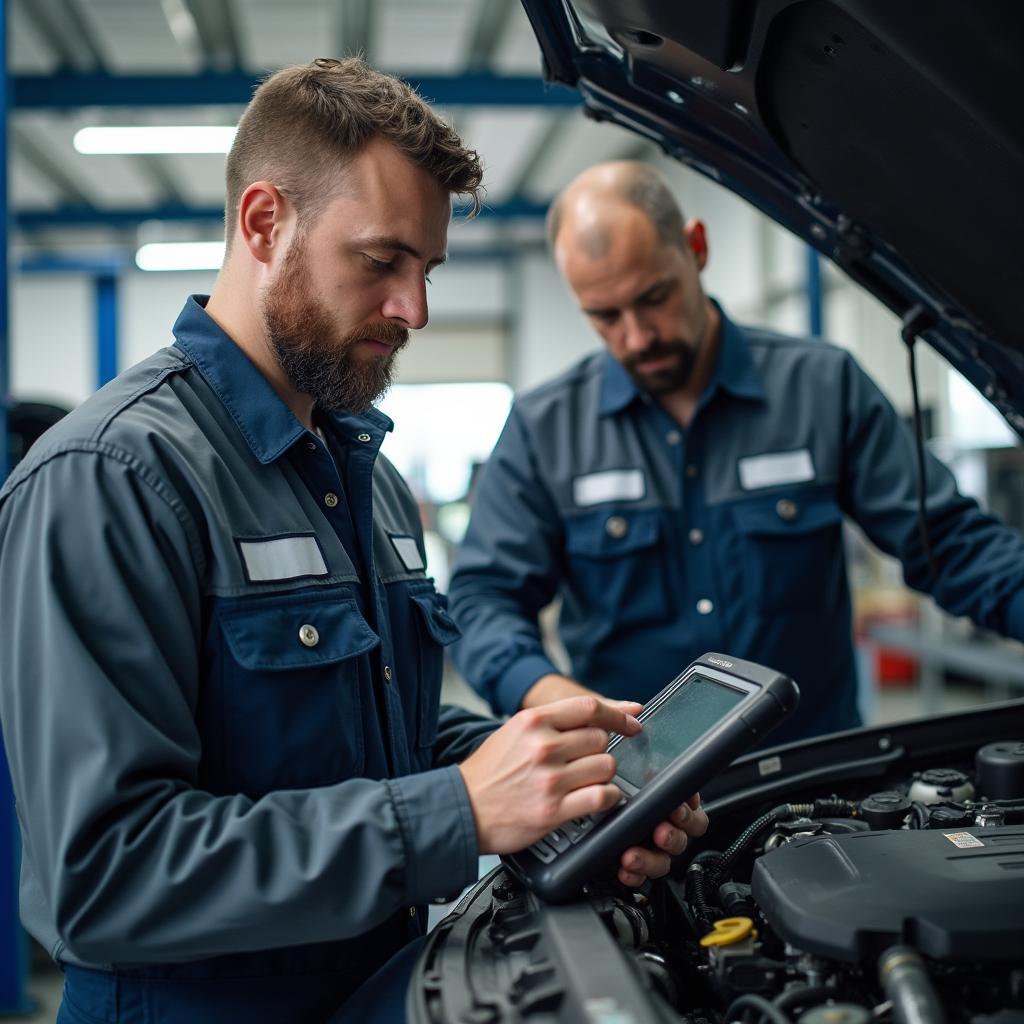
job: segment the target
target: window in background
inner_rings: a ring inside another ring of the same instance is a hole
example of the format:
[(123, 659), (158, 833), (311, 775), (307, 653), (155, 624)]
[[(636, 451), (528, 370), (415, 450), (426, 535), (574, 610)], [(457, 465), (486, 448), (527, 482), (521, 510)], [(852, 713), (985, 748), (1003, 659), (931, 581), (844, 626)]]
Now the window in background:
[(420, 504), (427, 552), (427, 569), (441, 590), (447, 589), (449, 561), (465, 530), (468, 519), (467, 497), (474, 467), (487, 460), (510, 410), (513, 391), (507, 384), (496, 382), (441, 384), (395, 385), (378, 405), (396, 424), (382, 445), (382, 452), (398, 467)]

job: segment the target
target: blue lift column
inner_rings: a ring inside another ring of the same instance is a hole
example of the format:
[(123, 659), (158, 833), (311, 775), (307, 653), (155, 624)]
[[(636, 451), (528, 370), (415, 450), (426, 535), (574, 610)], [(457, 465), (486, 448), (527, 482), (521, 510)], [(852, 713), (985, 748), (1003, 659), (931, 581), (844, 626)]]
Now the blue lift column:
[(118, 280), (115, 273), (101, 273), (95, 279), (96, 336), (97, 354), (97, 386), (101, 387), (117, 376), (119, 359), (118, 348), (118, 329), (117, 288)]
[[(5, 756), (0, 761), (0, 1013), (25, 1013), (31, 1008), (26, 992), (27, 954), (25, 938), (18, 916), (18, 867), (19, 837), (14, 809), (14, 802)], [(8, 416), (9, 388), (9, 254), (8, 221), (9, 211), (7, 181), (9, 84), (7, 69), (7, 0), (0, 0), (0, 252), (4, 261), (0, 270), (0, 483), (9, 472)]]
[(811, 337), (821, 338), (824, 330), (823, 321), (823, 307), (822, 274), (820, 258), (817, 250), (810, 246), (806, 246), (806, 288), (808, 307), (808, 332)]

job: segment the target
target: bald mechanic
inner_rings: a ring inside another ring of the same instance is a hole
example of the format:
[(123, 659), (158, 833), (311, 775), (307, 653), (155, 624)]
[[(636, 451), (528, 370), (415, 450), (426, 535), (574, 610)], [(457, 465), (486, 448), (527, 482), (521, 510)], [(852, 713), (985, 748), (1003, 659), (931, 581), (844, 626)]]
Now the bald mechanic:
[[(1024, 541), (958, 493), (950, 472), (934, 458), (927, 458), (927, 520), (938, 573), (932, 579), (918, 530), (914, 445), (892, 407), (846, 351), (820, 342), (738, 326), (702, 290), (700, 275), (710, 252), (704, 224), (684, 219), (662, 177), (644, 164), (618, 161), (582, 173), (556, 200), (549, 214), (549, 237), (557, 267), (605, 347), (552, 381), (518, 397), (474, 495), (472, 517), (450, 586), (451, 611), (463, 633), (455, 659), (469, 680), (497, 711), (507, 712), (586, 692), (645, 701), (699, 654), (714, 649), (767, 664), (792, 676), (803, 690), (799, 711), (771, 735), (773, 743), (858, 726), (850, 595), (842, 544), (842, 517), (853, 518), (879, 548), (901, 560), (908, 585), (931, 594), (946, 610), (1024, 640)], [(556, 596), (561, 598), (559, 630), (571, 662), (571, 676), (562, 676), (542, 649), (537, 613)]]
[[(481, 171), (477, 156), (403, 83), (350, 58), (284, 68), (261, 84), (241, 121), (227, 164), (227, 254), (211, 295), (187, 298), (168, 346), (119, 376), (39, 440), (0, 492), (0, 711), (23, 839), (21, 914), (26, 927), (66, 973), (59, 1024), (278, 1024), (325, 1021), (340, 1007), (346, 1020), (402, 1019), (405, 977), (432, 898), (454, 894), (477, 878), (478, 854), (521, 850), (564, 821), (616, 803), (608, 733), (636, 734), (635, 703), (615, 707), (581, 696), (517, 715), (504, 725), (439, 705), (443, 647), (458, 635), (427, 574), (417, 506), (403, 481), (378, 450), (392, 423), (370, 405), (388, 384), (395, 355), (427, 320), (426, 279), (445, 260), (452, 195), (477, 199)], [(656, 850), (624, 850), (618, 877), (627, 885), (667, 873), (670, 857), (708, 825), (695, 799), (655, 829)]]

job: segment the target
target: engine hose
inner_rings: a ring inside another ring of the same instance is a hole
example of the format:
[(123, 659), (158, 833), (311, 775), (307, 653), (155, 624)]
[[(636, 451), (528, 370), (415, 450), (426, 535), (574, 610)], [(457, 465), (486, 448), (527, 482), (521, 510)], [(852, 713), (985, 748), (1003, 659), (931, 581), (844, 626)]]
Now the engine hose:
[(704, 851), (691, 862), (686, 875), (686, 893), (687, 899), (694, 911), (700, 928), (705, 932), (710, 928), (714, 920), (720, 915), (712, 905), (712, 898), (709, 893), (713, 888), (711, 881), (718, 876), (718, 866), (722, 855), (713, 851)]
[(733, 1001), (728, 1008), (724, 1020), (731, 1023), (737, 1019), (737, 1014), (750, 1010), (755, 1011), (757, 1015), (755, 1019), (761, 1021), (767, 1021), (771, 1024), (792, 1024), (792, 1018), (782, 1010), (774, 1006), (767, 999), (755, 994), (743, 994)]
[(887, 997), (892, 1003), (893, 1018), (896, 1024), (945, 1024), (946, 1019), (939, 999), (920, 955), (910, 947), (896, 945), (886, 950), (879, 959), (879, 980)]

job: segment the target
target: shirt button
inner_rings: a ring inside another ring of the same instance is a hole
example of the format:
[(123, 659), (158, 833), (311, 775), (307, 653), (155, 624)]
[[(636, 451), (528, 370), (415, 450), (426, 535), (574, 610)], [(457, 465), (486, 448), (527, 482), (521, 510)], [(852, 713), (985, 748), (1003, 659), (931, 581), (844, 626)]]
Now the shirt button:
[(782, 499), (777, 502), (776, 509), (777, 513), (780, 518), (786, 521), (791, 521), (796, 518), (799, 510), (797, 505), (794, 501), (787, 499)]
[(605, 525), (606, 532), (611, 538), (620, 539), (626, 535), (629, 528), (627, 520), (621, 516), (610, 516)]
[(392, 680), (393, 674), (391, 667), (389, 665), (385, 665), (383, 669), (383, 673), (385, 680), (389, 682)]
[(303, 624), (299, 630), (299, 638), (301, 643), (305, 646), (309, 648), (315, 647), (319, 641), (319, 634), (317, 629), (311, 624)]
[(330, 508), (333, 508), (337, 506), (339, 501), (338, 496), (332, 492), (328, 492), (324, 498), (325, 505)]
[(685, 471), (686, 477), (691, 479), (696, 478), (698, 474), (698, 470), (696, 465), (691, 464), (686, 466)]
[(708, 615), (714, 610), (714, 606), (711, 600), (705, 598), (699, 600), (696, 605), (697, 612), (702, 615)]
[(357, 440), (364, 443), (371, 441), (371, 435), (365, 432), (357, 435)]
[(682, 436), (680, 432), (675, 430), (671, 430), (666, 435), (666, 440), (669, 445), (677, 445), (682, 441)]
[(688, 539), (692, 545), (698, 545), (702, 543), (704, 539), (704, 535), (702, 530), (698, 528), (692, 528), (688, 534)]
[(311, 451), (317, 451), (317, 444), (309, 440), (306, 444), (307, 449)]

